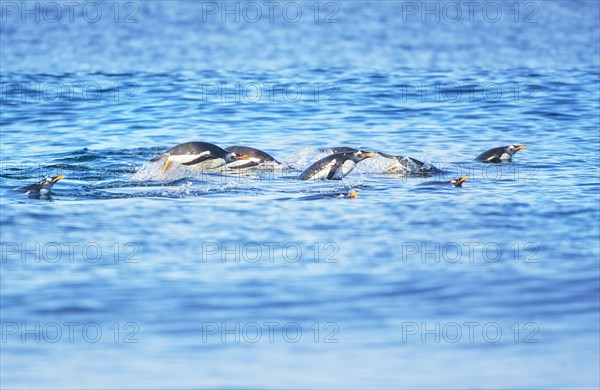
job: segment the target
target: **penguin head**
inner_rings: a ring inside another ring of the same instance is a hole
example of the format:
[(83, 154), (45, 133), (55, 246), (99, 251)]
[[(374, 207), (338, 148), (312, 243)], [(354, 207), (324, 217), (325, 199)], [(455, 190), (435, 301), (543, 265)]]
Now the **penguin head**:
[(346, 198), (353, 199), (357, 197), (360, 191), (352, 190), (343, 196)]
[(518, 151), (522, 149), (524, 149), (527, 147), (524, 145), (509, 145), (505, 150), (507, 151), (505, 152), (512, 156), (513, 155)]
[(250, 157), (240, 154), (234, 152), (230, 152), (225, 155), (224, 160), (228, 163), (238, 160), (250, 160)]
[(47, 176), (46, 177), (35, 184), (36, 189), (37, 188), (38, 192), (46, 193), (50, 191), (53, 185), (60, 180), (64, 178), (64, 175), (58, 175), (60, 176), (52, 177), (54, 178)]
[(363, 151), (357, 150), (359, 151), (351, 152), (351, 159), (356, 163), (368, 158), (373, 158), (377, 156), (377, 152), (369, 152)]
[(463, 176), (459, 178), (451, 180), (449, 183), (453, 186), (456, 187), (462, 187), (463, 182), (465, 182), (470, 176), (466, 175), (468, 176)]

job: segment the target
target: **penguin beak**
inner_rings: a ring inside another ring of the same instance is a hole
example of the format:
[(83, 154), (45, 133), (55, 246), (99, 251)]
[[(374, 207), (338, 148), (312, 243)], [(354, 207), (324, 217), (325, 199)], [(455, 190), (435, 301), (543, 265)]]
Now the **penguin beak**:
[(466, 175), (468, 176), (464, 176), (458, 179), (457, 184), (462, 184), (462, 183), (470, 178), (470, 176)]
[(162, 169), (163, 174), (167, 171), (171, 163), (171, 161), (167, 158), (163, 167), (163, 171)]
[(347, 194), (347, 196), (345, 197), (353, 199), (357, 197), (359, 193), (358, 191), (354, 191), (354, 192)]
[(61, 175), (54, 177), (52, 180), (53, 183), (55, 183), (60, 180), (64, 178), (66, 176), (62, 175)]
[(515, 148), (516, 151), (518, 151), (526, 148), (526, 145), (516, 145)]
[(400, 165), (398, 164), (400, 163), (396, 162), (384, 169), (385, 172), (387, 172), (391, 171), (395, 169)]
[(363, 155), (365, 158), (375, 158), (377, 155), (377, 153), (375, 152), (364, 152)]
[(238, 155), (234, 158), (237, 160), (250, 160), (250, 157), (245, 155)]

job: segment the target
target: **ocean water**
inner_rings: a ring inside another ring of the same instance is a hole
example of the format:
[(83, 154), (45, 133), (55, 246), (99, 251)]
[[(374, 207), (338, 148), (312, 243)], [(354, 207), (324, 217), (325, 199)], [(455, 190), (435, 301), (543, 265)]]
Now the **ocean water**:
[[(70, 11), (64, 3), (3, 1), (0, 8), (1, 126), (0, 154), (1, 230), (1, 384), (3, 388), (592, 388), (600, 387), (600, 236), (599, 5), (594, 1), (481, 2), (472, 10), (454, 2), (279, 2), (271, 11), (266, 3), (205, 1), (83, 2)], [(235, 175), (189, 171), (176, 166), (164, 177), (150, 159), (174, 145), (193, 140), (261, 148), (288, 166), (284, 170)], [(444, 171), (429, 178), (382, 174), (388, 162), (380, 157), (362, 162), (342, 181), (304, 182), (295, 178), (322, 155), (318, 148), (346, 146), (410, 156), (433, 164)], [(48, 198), (34, 199), (10, 190), (59, 173), (65, 175)], [(510, 144), (527, 144), (508, 164), (481, 164), (473, 159), (484, 150)], [(450, 179), (470, 175), (462, 188), (421, 185), (425, 181)], [(314, 198), (314, 194), (360, 191), (356, 199)]]

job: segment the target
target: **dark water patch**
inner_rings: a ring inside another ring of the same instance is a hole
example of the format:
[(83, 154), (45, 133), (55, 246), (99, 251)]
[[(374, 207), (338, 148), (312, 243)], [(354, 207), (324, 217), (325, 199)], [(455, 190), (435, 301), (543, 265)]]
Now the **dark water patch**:
[(106, 310), (88, 307), (80, 306), (66, 306), (64, 307), (59, 307), (51, 309), (50, 308), (46, 309), (39, 309), (35, 311), (36, 314), (43, 315), (59, 315), (80, 314), (84, 314), (99, 313), (106, 312)]
[(541, 116), (556, 120), (571, 120), (576, 116), (568, 114), (558, 112), (554, 112), (535, 110), (529, 110), (531, 111), (526, 111), (523, 113), (524, 115)]

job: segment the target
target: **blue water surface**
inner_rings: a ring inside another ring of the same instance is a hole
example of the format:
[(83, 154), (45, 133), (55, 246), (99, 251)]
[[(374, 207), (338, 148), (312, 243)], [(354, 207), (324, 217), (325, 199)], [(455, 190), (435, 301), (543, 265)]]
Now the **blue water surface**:
[[(1, 115), (1, 383), (3, 388), (594, 388), (600, 387), (600, 243), (600, 121), (600, 7), (596, 1), (479, 1), (472, 13), (463, 3), (386, 1), (278, 2), (271, 15), (263, 2), (123, 1), (81, 2), (70, 14), (64, 3), (2, 1), (0, 19)], [(191, 140), (261, 148), (288, 166), (282, 171), (228, 175), (189, 171), (176, 166), (165, 176), (150, 159), (174, 145)], [(295, 177), (323, 155), (319, 147), (348, 146), (416, 157), (443, 170), (429, 178), (382, 174), (388, 163), (380, 157), (362, 162), (342, 181), (302, 182)], [(65, 175), (50, 197), (30, 198), (11, 189), (59, 173)], [(483, 164), (472, 160), (486, 149), (511, 144), (527, 144), (508, 164)], [(425, 181), (443, 181), (469, 174), (463, 188), (421, 185)], [(311, 195), (359, 190), (357, 199), (316, 198)]]

